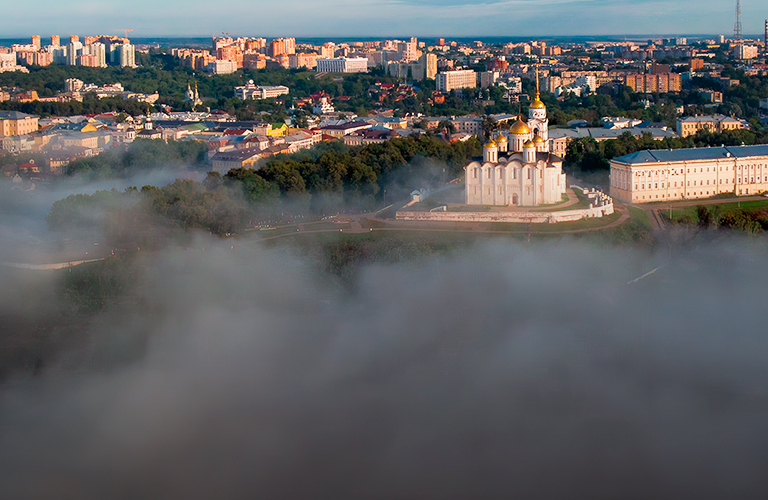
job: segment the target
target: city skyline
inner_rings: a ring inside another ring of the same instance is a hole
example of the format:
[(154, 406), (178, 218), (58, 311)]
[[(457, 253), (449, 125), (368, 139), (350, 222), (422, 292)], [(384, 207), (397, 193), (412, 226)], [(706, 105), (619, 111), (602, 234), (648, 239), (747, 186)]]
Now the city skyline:
[[(317, 37), (388, 37), (412, 34), (423, 37), (451, 36), (456, 37), (489, 36), (561, 36), (654, 34), (665, 35), (716, 34), (730, 35), (733, 31), (735, 2), (701, 1), (693, 11), (689, 2), (649, 0), (545, 0), (536, 2), (527, 0), (489, 1), (475, 0), (405, 0), (371, 1), (332, 0), (322, 3), (298, 0), (280, 10), (261, 0), (254, 1), (235, 0), (228, 4), (228, 9), (212, 8), (208, 2), (172, 0), (159, 4), (145, 0), (137, 0), (129, 6), (106, 5), (88, 0), (65, 3), (37, 0), (30, 3), (10, 5), (4, 8), (5, 23), (0, 27), (0, 38), (24, 37), (33, 34), (98, 33), (117, 34), (131, 28), (133, 37), (174, 36), (201, 37), (227, 32), (238, 35)], [(741, 3), (743, 32), (747, 35), (763, 33), (763, 21), (768, 15), (768, 9), (758, 0), (745, 0)], [(434, 22), (427, 27), (424, 19)]]

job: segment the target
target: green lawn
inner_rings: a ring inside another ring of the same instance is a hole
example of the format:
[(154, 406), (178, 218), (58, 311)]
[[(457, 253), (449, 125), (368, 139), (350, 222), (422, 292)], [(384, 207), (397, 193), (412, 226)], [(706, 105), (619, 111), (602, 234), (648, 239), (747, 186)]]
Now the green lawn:
[[(716, 211), (719, 215), (736, 212), (768, 208), (768, 199), (764, 200), (740, 201), (735, 201), (728, 203), (705, 205), (711, 211)], [(676, 220), (686, 215), (694, 220), (698, 220), (696, 212), (696, 206), (688, 206), (686, 207), (672, 208), (671, 213), (671, 219)], [(670, 213), (668, 209), (661, 209), (666, 217)]]
[(650, 221), (647, 213), (645, 210), (634, 207), (628, 207), (629, 212), (631, 219), (646, 227), (646, 228), (650, 228)]
[(324, 222), (307, 223), (303, 224), (305, 230), (309, 231), (313, 231), (333, 229), (346, 229), (351, 227), (351, 224), (347, 222), (336, 222), (322, 221)]
[(373, 228), (390, 227), (387, 223), (377, 220), (368, 219), (363, 217), (360, 221), (362, 227), (367, 229), (369, 228)]
[(541, 205), (530, 210), (532, 212), (552, 212), (569, 210), (581, 208), (585, 208), (588, 204), (588, 203), (581, 206), (581, 199), (579, 199), (579, 203), (573, 205), (567, 206), (562, 206), (569, 201), (567, 194), (563, 194), (561, 201), (557, 203), (546, 205)]

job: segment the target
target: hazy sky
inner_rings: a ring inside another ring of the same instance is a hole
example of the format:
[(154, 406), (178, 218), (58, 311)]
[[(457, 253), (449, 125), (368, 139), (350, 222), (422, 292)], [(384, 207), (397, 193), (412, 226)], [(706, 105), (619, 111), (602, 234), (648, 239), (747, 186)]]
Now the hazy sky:
[[(130, 36), (209, 36), (215, 33), (228, 32), (239, 35), (314, 37), (395, 36), (417, 35), (422, 37), (647, 34), (729, 34), (733, 31), (735, 2), (708, 0), (365, 0), (297, 0), (281, 3), (270, 0), (231, 0), (223, 4), (206, 0), (136, 0), (129, 2), (82, 0), (69, 1), (37, 0), (22, 2), (3, 0), (0, 38), (25, 37), (34, 34), (118, 34), (125, 29), (134, 29)], [(768, 7), (763, 0), (742, 0), (742, 20), (744, 34), (762, 34), (764, 19), (768, 18)]]

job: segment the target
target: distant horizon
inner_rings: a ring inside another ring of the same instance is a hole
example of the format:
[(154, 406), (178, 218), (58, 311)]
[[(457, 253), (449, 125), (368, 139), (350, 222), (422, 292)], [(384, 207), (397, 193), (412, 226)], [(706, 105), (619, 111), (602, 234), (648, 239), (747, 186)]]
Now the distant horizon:
[[(529, 35), (502, 35), (422, 36), (411, 34), (372, 36), (306, 35), (301, 36), (288, 34), (276, 36), (267, 36), (258, 34), (221, 33), (214, 35), (197, 34), (181, 35), (159, 35), (133, 36), (129, 34), (128, 38), (133, 41), (186, 40), (210, 40), (215, 37), (229, 36), (233, 38), (258, 38), (273, 39), (283, 37), (295, 38), (297, 42), (324, 40), (353, 41), (406, 40), (414, 35), (419, 41), (432, 40), (443, 38), (447, 41), (488, 40), (529, 40), (533, 41), (550, 39), (559, 40), (591, 40), (604, 41), (615, 40), (642, 41), (661, 38), (669, 39), (680, 38), (687, 38), (695, 40), (715, 38), (722, 35), (727, 39), (733, 39), (733, 34), (717, 33), (658, 33), (654, 34), (644, 33), (574, 35), (551, 34)], [(11, 42), (30, 41), (32, 36), (39, 35), (41, 39), (42, 45), (46, 45), (45, 41), (50, 40), (51, 36), (38, 33), (34, 33), (29, 35), (0, 37), (0, 46), (5, 42)], [(88, 36), (113, 36), (124, 37), (124, 35), (100, 32), (84, 33), (53, 34), (59, 36), (63, 39), (72, 35), (83, 37)], [(764, 34), (743, 34), (742, 39), (752, 39), (763, 40)]]
[[(387, 37), (389, 33), (414, 34), (427, 38), (451, 36), (457, 38), (514, 36), (518, 37), (631, 36), (653, 33), (657, 36), (692, 36), (703, 33), (730, 35), (734, 31), (736, 1), (700, 0), (694, 5), (684, 0), (329, 0), (322, 2), (295, 0), (290, 5), (278, 6), (265, 0), (230, 0), (225, 7), (202, 0), (167, 0), (163, 2), (136, 0), (130, 3), (96, 3), (89, 0), (73, 0), (65, 3), (48, 0), (29, 0), (4, 6), (0, 38), (17, 38), (39, 33), (105, 33), (119, 35), (127, 29), (145, 37), (208, 37), (222, 32), (271, 38), (303, 34), (301, 38), (328, 38)], [(741, 0), (742, 32), (762, 34), (768, 8), (763, 0)]]

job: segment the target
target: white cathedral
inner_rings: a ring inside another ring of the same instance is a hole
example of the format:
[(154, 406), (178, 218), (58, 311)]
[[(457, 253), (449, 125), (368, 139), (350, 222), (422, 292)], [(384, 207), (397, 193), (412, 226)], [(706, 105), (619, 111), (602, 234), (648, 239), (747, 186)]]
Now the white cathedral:
[(526, 125), (519, 116), (506, 135), (501, 131), (483, 147), (483, 162), (473, 161), (465, 167), (465, 204), (470, 205), (522, 206), (534, 206), (557, 203), (561, 201), (566, 188), (566, 176), (562, 171), (563, 159), (549, 152), (548, 129), (548, 121), (546, 107), (540, 98), (537, 70), (536, 95), (529, 108), (529, 117)]
[(200, 99), (197, 84), (195, 80), (195, 87), (193, 91), (188, 82), (188, 87), (185, 93), (185, 101), (192, 103), (193, 108), (198, 105), (204, 102)]

